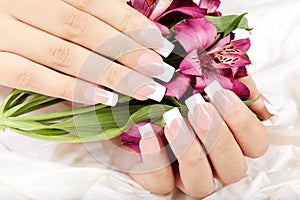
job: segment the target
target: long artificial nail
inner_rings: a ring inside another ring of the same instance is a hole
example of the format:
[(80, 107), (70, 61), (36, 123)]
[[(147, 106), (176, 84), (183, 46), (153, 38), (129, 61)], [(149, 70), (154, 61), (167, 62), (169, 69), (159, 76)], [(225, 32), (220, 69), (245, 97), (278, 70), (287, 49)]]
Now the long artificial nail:
[(159, 102), (162, 100), (165, 95), (166, 91), (166, 87), (163, 86), (155, 82), (154, 82), (141, 87), (136, 90), (138, 91), (135, 91), (135, 94), (142, 97), (146, 97), (156, 101)]
[(268, 99), (264, 96), (262, 96), (262, 99), (266, 108), (268, 111), (272, 116), (269, 120), (272, 124), (273, 125), (278, 125), (280, 120), (279, 113), (277, 111)]
[(207, 103), (206, 102), (204, 99), (201, 95), (202, 94), (196, 93), (198, 94), (195, 94), (186, 100), (185, 102), (190, 112), (193, 114), (194, 111), (196, 106), (203, 103)]
[(139, 31), (139, 38), (142, 43), (145, 47), (150, 48), (154, 50), (161, 55), (165, 57), (168, 57), (174, 49), (175, 45), (173, 44), (165, 38), (164, 38), (159, 30), (151, 28), (147, 28)]
[(117, 104), (118, 100), (118, 95), (112, 92), (110, 92), (98, 87), (90, 87), (86, 89), (84, 95), (87, 100), (91, 102), (96, 104), (98, 103), (102, 103), (110, 106), (114, 106)]
[(139, 127), (139, 131), (141, 136), (140, 147), (142, 155), (143, 154), (155, 154), (155, 155), (160, 153), (160, 145), (158, 140), (155, 135), (156, 135), (150, 123), (146, 124), (146, 125)]
[(224, 90), (222, 86), (216, 81), (213, 81), (212, 83), (207, 86), (204, 90), (206, 94), (207, 94), (211, 101), (212, 100), (213, 102), (216, 93), (220, 91)]
[(171, 126), (173, 122), (174, 121), (178, 119), (181, 119), (179, 120), (183, 119), (183, 118), (178, 108), (174, 108), (164, 113), (163, 116), (164, 121), (165, 121), (168, 128), (171, 129)]
[(169, 131), (167, 132), (166, 133), (166, 137), (171, 147), (174, 154), (177, 158), (179, 158), (183, 155), (193, 142), (195, 137), (195, 134), (191, 127), (186, 124), (186, 123), (180, 112), (178, 108), (174, 108), (169, 111), (165, 113), (164, 112), (163, 118)]
[(235, 111), (237, 108), (238, 103), (237, 103), (235, 98), (233, 98), (233, 96), (228, 93), (226, 93), (224, 89), (217, 81), (214, 81), (210, 84), (204, 89), (209, 98), (218, 109), (221, 115), (225, 117)]
[(163, 47), (161, 48), (154, 48), (155, 51), (164, 57), (168, 57), (172, 52), (175, 46), (174, 44), (167, 40), (168, 39), (163, 38)]
[(150, 76), (161, 80), (165, 82), (169, 82), (172, 78), (174, 74), (175, 70), (175, 68), (170, 65), (166, 63), (159, 57), (148, 54), (145, 54), (141, 55), (138, 61), (139, 67), (136, 69), (138, 70), (145, 73), (145, 74)]
[(189, 115), (189, 120), (195, 131), (196, 129), (197, 133), (199, 129), (206, 131), (210, 130), (212, 118), (214, 114), (215, 110), (212, 109), (204, 99), (201, 95), (202, 94), (197, 93), (186, 100), (185, 102), (189, 110), (190, 115), (191, 113), (191, 119)]

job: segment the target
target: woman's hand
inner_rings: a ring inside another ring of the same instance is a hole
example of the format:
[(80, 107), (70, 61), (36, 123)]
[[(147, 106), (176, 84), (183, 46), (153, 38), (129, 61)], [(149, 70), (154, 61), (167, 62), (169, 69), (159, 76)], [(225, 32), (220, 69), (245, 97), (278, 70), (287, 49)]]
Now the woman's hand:
[[(228, 90), (224, 90), (220, 85), (215, 82), (206, 88), (206, 92), (209, 96), (210, 102), (205, 102), (199, 93), (186, 100), (186, 104), (189, 110), (187, 119), (183, 118), (177, 108), (165, 113), (164, 118), (166, 122), (165, 133), (168, 143), (167, 147), (164, 146), (160, 137), (155, 134), (150, 124), (145, 125), (139, 129), (142, 137), (140, 144), (141, 157), (124, 146), (120, 146), (119, 138), (114, 140), (114, 145), (108, 144), (104, 145), (111, 157), (119, 167), (122, 170), (126, 172), (146, 189), (158, 194), (167, 194), (173, 190), (174, 185), (187, 194), (193, 197), (202, 198), (212, 193), (215, 187), (214, 182), (214, 177), (218, 179), (225, 184), (233, 183), (238, 181), (246, 175), (247, 167), (244, 156), (252, 158), (256, 158), (262, 156), (267, 150), (269, 146), (269, 140), (266, 128), (257, 118), (256, 114), (264, 117), (265, 119), (274, 118), (265, 105), (262, 98), (256, 101), (251, 107), (252, 111), (232, 92)], [(242, 80), (251, 90), (251, 95), (256, 97), (260, 95), (251, 78), (247, 77)], [(127, 154), (130, 150), (131, 154)]]
[(88, 104), (103, 103), (111, 105), (116, 103), (117, 95), (105, 89), (106, 87), (140, 100), (144, 100), (149, 98), (160, 101), (165, 94), (165, 87), (153, 81), (152, 76), (167, 82), (173, 77), (174, 68), (164, 63), (159, 53), (166, 56), (173, 50), (173, 45), (162, 37), (159, 29), (147, 18), (126, 4), (126, 1), (114, 0), (109, 1), (103, 0), (53, 0), (49, 1), (31, 0), (0, 0), (0, 84), (7, 86), (36, 92), (77, 102)]

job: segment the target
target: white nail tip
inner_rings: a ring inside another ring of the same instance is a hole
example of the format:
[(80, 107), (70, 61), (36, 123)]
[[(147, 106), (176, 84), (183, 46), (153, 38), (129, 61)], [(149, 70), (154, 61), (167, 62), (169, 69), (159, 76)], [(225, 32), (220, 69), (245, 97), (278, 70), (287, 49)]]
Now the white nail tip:
[(213, 81), (212, 83), (207, 86), (204, 90), (205, 92), (212, 101), (214, 97), (216, 92), (223, 90), (223, 88), (217, 81)]
[(157, 83), (156, 82), (154, 86), (150, 86), (150, 87), (154, 87), (155, 91), (152, 95), (146, 96), (149, 98), (158, 102), (160, 102), (163, 98), (165, 95), (166, 91), (166, 87), (163, 86)]
[(269, 100), (263, 99), (263, 101), (265, 105), (266, 108), (271, 115), (274, 115), (268, 120), (273, 124), (271, 125), (275, 125), (275, 126), (279, 124), (280, 119), (279, 114), (275, 108), (274, 108), (272, 104), (267, 101)]
[(118, 98), (119, 98), (118, 94), (112, 93), (113, 92), (108, 92), (108, 101), (105, 103), (103, 104), (109, 105), (113, 107), (117, 105), (116, 104), (118, 103)]
[(148, 138), (149, 138), (155, 135), (155, 133), (150, 123), (148, 123), (143, 126), (139, 127), (139, 131), (141, 135), (141, 136), (143, 139)]
[(178, 108), (174, 108), (164, 113), (163, 117), (165, 122), (166, 122), (167, 127), (170, 128), (172, 122), (177, 119), (182, 119), (182, 116)]
[[(101, 88), (95, 87), (90, 87), (86, 89), (84, 95), (85, 98), (92, 103), (100, 103), (111, 106), (115, 106), (118, 102), (118, 94), (116, 94), (112, 92), (107, 91)], [(97, 96), (101, 97), (105, 97), (103, 98), (108, 100), (105, 102), (99, 102), (94, 99), (97, 99)]]
[(202, 96), (201, 94), (197, 93), (186, 100), (185, 103), (187, 106), (190, 112), (191, 111), (193, 112), (196, 105), (201, 104), (206, 102)]
[(165, 82), (169, 82), (172, 79), (175, 72), (175, 68), (170, 65), (166, 63), (163, 63), (164, 69), (164, 70), (163, 74), (155, 76), (155, 78), (157, 78)]
[(154, 49), (155, 51), (164, 57), (168, 57), (172, 52), (175, 47), (176, 46), (165, 38), (163, 38), (163, 47), (160, 49)]

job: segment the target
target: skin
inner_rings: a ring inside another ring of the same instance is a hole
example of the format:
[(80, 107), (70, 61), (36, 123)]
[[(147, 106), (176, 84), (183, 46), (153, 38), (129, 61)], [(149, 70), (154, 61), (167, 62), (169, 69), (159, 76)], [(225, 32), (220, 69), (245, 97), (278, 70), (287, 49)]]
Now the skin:
[[(249, 108), (231, 91), (225, 90), (225, 95), (231, 98), (230, 103), (233, 109), (230, 113), (222, 114), (221, 108), (213, 102), (205, 103), (209, 114), (213, 117), (211, 121), (205, 121), (207, 123), (217, 124), (222, 128), (216, 130), (212, 127), (206, 130), (200, 127), (202, 121), (199, 121), (199, 116), (204, 115), (204, 111), (197, 108), (193, 111), (189, 111), (187, 119), (183, 119), (188, 128), (186, 128), (173, 122), (170, 130), (165, 126), (165, 134), (171, 150), (175, 156), (176, 161), (163, 146), (160, 138), (156, 136), (146, 140), (141, 140), (140, 145), (142, 160), (135, 152), (120, 144), (120, 140), (117, 138), (113, 140), (113, 146), (111, 142), (105, 142), (104, 147), (121, 171), (125, 171), (137, 182), (146, 189), (161, 195), (169, 194), (176, 187), (188, 195), (197, 198), (202, 198), (214, 192), (214, 178), (219, 179), (224, 185), (237, 182), (246, 176), (247, 168), (245, 157), (253, 158), (257, 158), (263, 155), (269, 149), (269, 139), (266, 127), (258, 120), (255, 114), (259, 114), (263, 116), (267, 119), (272, 116), (265, 107), (262, 101), (258, 101)], [(250, 76), (242, 79), (251, 88), (253, 94), (259, 94)], [(188, 142), (182, 150), (181, 142), (182, 138), (173, 136), (177, 134), (183, 134)], [(217, 136), (212, 146), (209, 142), (209, 136), (215, 137), (217, 133)], [(144, 166), (152, 165), (150, 169)], [(203, 144), (206, 149), (206, 153), (204, 149)], [(131, 156), (127, 155), (129, 151)]]
[[(106, 0), (53, 0), (49, 1), (31, 0), (0, 0), (0, 85), (27, 90), (82, 103), (92, 103), (85, 99), (83, 93), (87, 87), (107, 87), (141, 100), (146, 99), (140, 92), (127, 91), (119, 87), (127, 74), (134, 74), (135, 79), (153, 83), (150, 75), (137, 68), (140, 57), (145, 54), (150, 55), (156, 60), (163, 60), (158, 54), (148, 48), (134, 35), (128, 35), (132, 30), (149, 29), (160, 31), (148, 19), (127, 5), (125, 1), (113, 0), (108, 4)], [(247, 167), (243, 156), (254, 158), (261, 156), (267, 151), (269, 143), (266, 129), (257, 119), (254, 114), (258, 114), (266, 119), (272, 116), (267, 110), (260, 99), (248, 109), (233, 93), (226, 91), (236, 101), (232, 101), (238, 109), (226, 116), (220, 116), (222, 127), (222, 131), (214, 147), (206, 154), (201, 143), (205, 144), (204, 137), (209, 134), (208, 130), (193, 130), (191, 121), (199, 115), (204, 114), (199, 111), (188, 117), (185, 122), (190, 128), (184, 133), (192, 136), (189, 146), (183, 154), (176, 156), (176, 148), (179, 148), (178, 143), (172, 143), (170, 147), (176, 158), (177, 162), (170, 162), (170, 157), (159, 138), (155, 137), (140, 143), (143, 159), (141, 160), (138, 155), (121, 145), (118, 138), (112, 141), (115, 145), (104, 143), (106, 149), (118, 166), (146, 189), (158, 194), (169, 194), (175, 186), (190, 196), (201, 198), (211, 194), (214, 190), (213, 177), (218, 178), (226, 184), (236, 182), (245, 176)], [(95, 56), (94, 71), (102, 71), (101, 78), (81, 73), (81, 67), (90, 55)], [(114, 36), (124, 38), (115, 51), (105, 48), (97, 48)], [(251, 99), (256, 98), (259, 93), (252, 79), (248, 77), (241, 80), (251, 89)], [(132, 159), (126, 159), (111, 146), (133, 153)], [(171, 144), (172, 134), (181, 127), (175, 127), (171, 130), (165, 128), (165, 135)], [(156, 150), (160, 153), (153, 156), (146, 156), (149, 152), (149, 144), (156, 144)], [(148, 170), (143, 171), (139, 169), (146, 169), (155, 162), (157, 170)], [(208, 103), (209, 109), (219, 111), (219, 108), (212, 103)], [(119, 63), (109, 63), (106, 58), (116, 59)], [(138, 171), (141, 173), (130, 173), (130, 171)], [(74, 96), (75, 89), (78, 95)], [(101, 100), (93, 103), (102, 103)]]
[[(144, 60), (143, 65), (152, 64), (156, 62), (162, 62), (161, 56), (152, 50), (145, 47), (149, 44), (144, 44), (139, 37), (139, 31), (145, 30), (157, 33), (155, 37), (162, 37), (158, 28), (147, 18), (126, 4), (126, 1), (112, 0), (109, 4), (104, 0), (56, 0), (50, 1), (28, 0), (21, 1), (17, 0), (0, 0), (0, 22), (1, 26), (0, 37), (0, 85), (32, 91), (81, 103), (91, 104), (88, 99), (84, 99), (84, 93), (87, 88), (104, 86), (140, 100), (147, 100), (147, 94), (143, 94), (143, 90), (137, 86), (143, 83), (151, 84), (155, 83), (152, 78), (157, 70), (153, 70), (153, 73), (139, 68), (141, 57), (146, 55), (152, 59)], [(128, 77), (132, 77), (132, 85), (128, 86)], [(107, 57), (118, 61), (119, 63), (109, 61)], [(92, 103), (105, 103), (101, 100)], [(85, 65), (87, 60), (93, 63)]]

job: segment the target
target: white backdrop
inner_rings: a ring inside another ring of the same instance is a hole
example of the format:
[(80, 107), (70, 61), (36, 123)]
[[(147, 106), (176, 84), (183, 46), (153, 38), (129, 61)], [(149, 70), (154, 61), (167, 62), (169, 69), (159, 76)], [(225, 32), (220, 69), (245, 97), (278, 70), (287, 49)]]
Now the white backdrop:
[[(300, 18), (299, 10), (300, 0), (262, 0), (258, 1), (232, 0), (222, 0), (222, 10), (227, 14), (249, 12), (248, 18), (251, 26), (255, 28), (251, 34), (252, 44), (250, 54), (253, 64), (250, 68), (251, 73), (256, 81), (261, 91), (269, 97), (280, 114), (280, 124), (276, 127), (269, 127), (273, 144), (265, 156), (256, 160), (246, 159), (249, 165), (248, 176), (239, 182), (222, 188), (206, 199), (300, 199), (300, 138), (300, 122), (299, 118), (300, 92), (298, 88), (300, 84), (300, 43), (299, 39), (300, 33), (300, 26), (298, 22)], [(8, 131), (0, 133), (0, 199), (35, 199), (39, 200), (84, 199), (88, 200), (95, 199), (138, 199), (142, 198), (153, 199), (191, 199), (177, 191), (170, 195), (165, 197), (153, 195), (144, 190), (124, 174), (107, 169), (96, 161), (86, 151), (81, 145), (59, 144), (40, 141), (27, 138)], [(9, 89), (0, 87), (1, 100), (7, 95)]]

